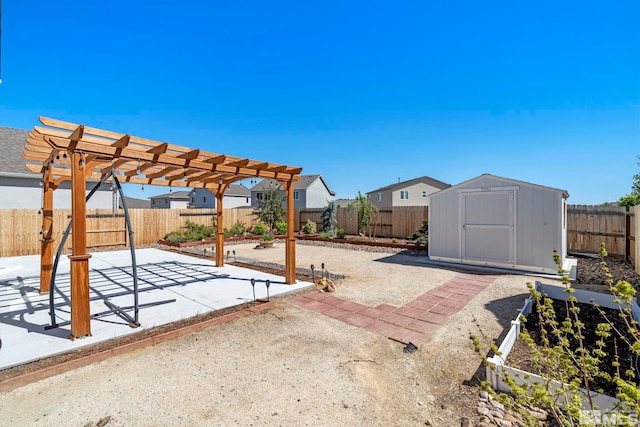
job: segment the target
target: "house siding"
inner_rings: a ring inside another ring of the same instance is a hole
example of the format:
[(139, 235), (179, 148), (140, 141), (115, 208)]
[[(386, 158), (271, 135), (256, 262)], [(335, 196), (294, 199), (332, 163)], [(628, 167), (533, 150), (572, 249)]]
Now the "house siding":
[(297, 200), (294, 204), (294, 208), (325, 208), (329, 202), (335, 199), (327, 190), (321, 179), (316, 179), (312, 184), (308, 186), (306, 190), (300, 190), (300, 200)]
[[(408, 186), (404, 188), (393, 191), (391, 195), (391, 206), (429, 206), (429, 196), (434, 193), (439, 191), (439, 189), (424, 183), (416, 183), (416, 184)], [(401, 191), (408, 191), (409, 199), (401, 199)], [(422, 197), (422, 191), (426, 191), (428, 197)]]
[[(40, 177), (31, 178), (5, 177), (0, 177), (0, 205), (0, 209), (40, 209), (42, 205), (43, 190), (40, 184)], [(104, 184), (92, 197), (87, 203), (87, 209), (111, 209), (113, 206), (113, 196), (109, 184)], [(54, 209), (71, 209), (71, 197), (70, 182), (67, 181), (62, 183), (53, 193), (53, 197)], [(88, 183), (87, 187), (91, 189), (96, 183)]]

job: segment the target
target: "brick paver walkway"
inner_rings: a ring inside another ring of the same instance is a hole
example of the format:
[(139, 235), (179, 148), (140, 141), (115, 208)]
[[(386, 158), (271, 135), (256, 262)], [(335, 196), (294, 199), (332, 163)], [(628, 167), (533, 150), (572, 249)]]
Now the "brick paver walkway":
[(460, 274), (442, 285), (430, 290), (402, 307), (383, 304), (376, 307), (371, 307), (336, 297), (329, 293), (311, 292), (293, 297), (289, 301), (299, 306), (358, 327), (383, 335), (393, 340), (406, 344), (410, 342), (418, 347), (429, 339), (437, 329), (448, 321), (449, 317), (462, 309), (476, 296), (483, 290), (496, 280), (497, 276), (469, 274)]

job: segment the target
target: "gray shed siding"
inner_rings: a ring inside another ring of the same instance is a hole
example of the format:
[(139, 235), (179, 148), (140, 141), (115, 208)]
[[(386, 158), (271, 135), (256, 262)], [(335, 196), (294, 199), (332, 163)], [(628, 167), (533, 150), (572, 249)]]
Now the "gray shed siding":
[[(431, 196), (429, 252), (430, 257), (449, 258), (453, 260), (468, 261), (463, 259), (461, 203), (465, 190), (476, 189), (486, 190), (506, 187), (515, 189), (514, 248), (514, 267), (531, 269), (537, 271), (556, 272), (556, 267), (553, 261), (553, 250), (556, 249), (562, 254), (563, 261), (566, 256), (566, 205), (562, 191), (497, 177), (483, 176), (435, 194)], [(487, 247), (496, 242), (487, 241)]]

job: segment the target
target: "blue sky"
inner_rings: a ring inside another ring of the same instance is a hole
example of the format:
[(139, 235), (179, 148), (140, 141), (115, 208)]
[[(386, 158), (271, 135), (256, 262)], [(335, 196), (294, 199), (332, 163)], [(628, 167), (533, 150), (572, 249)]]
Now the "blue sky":
[[(118, 1), (32, 1), (2, 2), (2, 82), (0, 86), (0, 125), (31, 129), (42, 115), (219, 153), (303, 167), (303, 174), (321, 174), (340, 199), (350, 197), (402, 180), (424, 175), (453, 184), (487, 173), (568, 190), (571, 204), (599, 204), (629, 193), (633, 175), (639, 172), (640, 126), (640, 3), (636, 1), (532, 2), (353, 2), (342, 0), (320, 2)], [(126, 188), (133, 198), (166, 192), (166, 188)]]

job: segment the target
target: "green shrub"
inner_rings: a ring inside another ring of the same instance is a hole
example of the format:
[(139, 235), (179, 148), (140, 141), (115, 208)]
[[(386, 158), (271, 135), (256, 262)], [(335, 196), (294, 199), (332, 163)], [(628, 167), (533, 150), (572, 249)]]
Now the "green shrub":
[(343, 229), (338, 228), (336, 231), (336, 234), (337, 238), (342, 239), (345, 237), (345, 230)]
[(214, 230), (213, 227), (195, 223), (187, 220), (185, 223), (186, 230), (184, 234), (188, 241), (193, 241), (202, 240), (214, 234)]
[(260, 239), (262, 241), (272, 241), (274, 240), (274, 236), (272, 233), (266, 232), (265, 232)]
[(286, 234), (287, 232), (287, 225), (286, 221), (280, 220), (275, 223), (275, 227), (277, 234), (282, 235)]
[(315, 234), (317, 230), (316, 227), (316, 223), (309, 219), (308, 219), (306, 223), (302, 228), (302, 232), (305, 234)]
[(254, 225), (252, 229), (252, 233), (255, 235), (263, 235), (267, 230), (267, 228), (265, 224), (261, 223), (258, 223)]
[(321, 232), (319, 235), (319, 237), (324, 239), (328, 239), (332, 237), (328, 232)]
[(187, 240), (185, 236), (181, 232), (177, 231), (173, 231), (164, 236), (164, 240), (171, 243), (182, 243), (187, 242)]
[[(236, 222), (228, 231), (231, 236), (243, 236), (247, 230), (246, 226), (240, 222)], [(225, 236), (226, 238), (226, 233)]]

